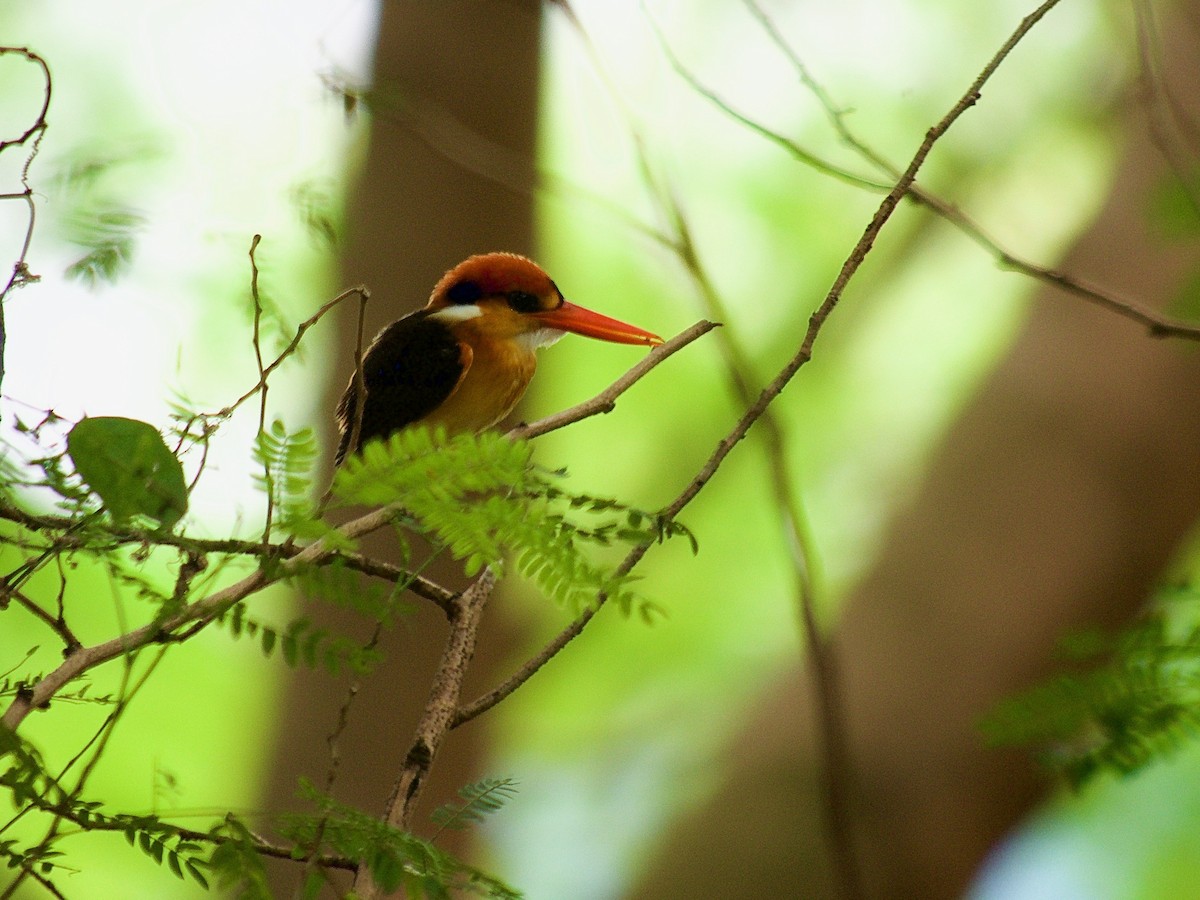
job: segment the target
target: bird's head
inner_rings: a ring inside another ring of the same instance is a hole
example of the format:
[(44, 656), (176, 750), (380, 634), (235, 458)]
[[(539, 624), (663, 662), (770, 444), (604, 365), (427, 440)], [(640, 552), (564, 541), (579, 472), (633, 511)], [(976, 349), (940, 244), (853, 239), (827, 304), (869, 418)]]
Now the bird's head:
[(664, 341), (657, 335), (566, 301), (554, 281), (537, 264), (522, 256), (509, 253), (490, 253), (470, 257), (446, 273), (435, 287), (427, 306), (433, 317), (452, 325), (458, 323), (478, 329), (494, 340), (515, 340), (532, 348), (554, 342), (567, 331), (610, 342), (656, 346)]

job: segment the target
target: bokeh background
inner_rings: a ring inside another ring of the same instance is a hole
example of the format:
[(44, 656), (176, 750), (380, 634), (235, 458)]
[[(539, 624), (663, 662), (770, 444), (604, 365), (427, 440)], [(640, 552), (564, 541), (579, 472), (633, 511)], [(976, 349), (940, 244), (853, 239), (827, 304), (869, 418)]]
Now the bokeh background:
[[(505, 248), (535, 255), (571, 299), (669, 336), (712, 311), (673, 246), (668, 195), (677, 202), (722, 305), (726, 336), (711, 335), (650, 374), (608, 414), (538, 440), (538, 459), (569, 470), (573, 488), (653, 508), (672, 500), (741, 413), (720, 342), (733, 339), (747, 351), (749, 384), (762, 386), (796, 350), (812, 314), (881, 196), (811, 167), (719, 109), (676, 71), (672, 58), (735, 109), (855, 174), (887, 180), (845, 145), (751, 5), (736, 2), (579, 0), (568, 7), (515, 0), (153, 3), (53, 1), (0, 8), (3, 41), (42, 53), (56, 77), (50, 126), (31, 171), (39, 217), (29, 264), (43, 278), (8, 301), (4, 424), (52, 407), (65, 415), (126, 415), (164, 424), (174, 402), (216, 410), (255, 382), (247, 249), (258, 232), (262, 286), (282, 322), (298, 322), (347, 284), (370, 286), (369, 331), (422, 304), (439, 274), (469, 253)], [(1194, 353), (1001, 267), (996, 256), (921, 207), (899, 211), (819, 339), (815, 357), (773, 407), (812, 535), (821, 614), (835, 638), (860, 798), (854, 810), (859, 854), (873, 896), (1185, 898), (1200, 880), (1198, 753), (1186, 750), (1138, 775), (1071, 795), (1038, 774), (1024, 753), (986, 748), (975, 724), (997, 700), (1053, 670), (1055, 641), (1077, 627), (1127, 622), (1164, 579), (1190, 573), (1188, 542), (1200, 495), (1195, 461), (1200, 422)], [(667, 613), (653, 628), (606, 609), (572, 647), (496, 711), (453, 736), (428, 794), (431, 807), (482, 774), (516, 778), (521, 792), (463, 851), (537, 899), (832, 896), (815, 773), (820, 766), (788, 545), (761, 435), (752, 433), (682, 518), (700, 539), (697, 558), (681, 542), (654, 549), (640, 569), (642, 590)], [(1007, 252), (1096, 281), (1152, 307), (1186, 314), (1196, 286), (1197, 230), (1178, 226), (1151, 83), (1167, 84), (1184, 108), (1197, 98), (1197, 3), (1113, 3), (1061, 3), (1024, 41), (931, 157), (921, 183), (960, 206)], [(293, 807), (297, 774), (321, 777), (345, 683), (287, 669), (214, 632), (169, 655), (131, 711), (91, 789), (105, 801), (202, 823), (218, 809), (260, 813)], [(969, 8), (947, 0), (763, 1), (761, 8), (873, 151), (901, 167), (1033, 4), (1010, 0)], [(420, 609), (386, 637), (387, 665), (366, 684), (343, 740), (339, 798), (381, 810), (421, 705), (440, 642), (437, 618)], [(271, 415), (330, 434), (332, 403), (349, 372), (355, 323), (349, 311), (317, 328), (271, 386)], [(224, 429), (187, 523), (199, 533), (255, 532), (251, 414)], [(639, 350), (568, 339), (548, 350), (520, 416), (529, 420), (591, 396), (637, 360)], [(70, 840), (69, 896), (184, 897), (201, 893), (101, 835)], [(491, 686), (564, 624), (569, 614), (511, 584), (489, 615), (469, 693)], [(108, 573), (81, 571), (71, 590), (94, 638), (147, 613)], [(124, 213), (128, 252), (112, 277), (68, 278), (103, 213)], [(29, 722), (27, 734), (53, 758), (67, 759), (103, 713), (62, 706)], [(41, 99), (36, 71), (0, 58), (0, 134), (20, 133)], [(47, 641), (11, 611), (0, 620), (4, 660)], [(0, 203), (5, 259), (18, 252), (25, 207)], [(255, 609), (285, 618), (298, 601), (276, 592)], [(6, 192), (24, 159), (3, 154)], [(332, 618), (352, 635), (365, 624)]]

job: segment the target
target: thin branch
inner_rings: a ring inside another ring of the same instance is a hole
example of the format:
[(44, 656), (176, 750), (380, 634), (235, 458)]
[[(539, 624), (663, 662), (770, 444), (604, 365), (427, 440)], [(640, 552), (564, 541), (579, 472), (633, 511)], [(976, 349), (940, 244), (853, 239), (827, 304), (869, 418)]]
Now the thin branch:
[[(1089, 283), (1082, 279), (1030, 261), (1016, 255), (1002, 246), (961, 209), (915, 182), (907, 195), (912, 201), (928, 208), (957, 228), (995, 258), (1000, 266), (1056, 287), (1067, 293), (1143, 326), (1151, 337), (1200, 341), (1200, 325), (1155, 312), (1134, 301), (1120, 297), (1115, 292)], [(681, 68), (675, 68), (681, 77), (698, 93), (711, 101), (719, 110), (782, 148), (801, 162), (807, 163), (807, 153), (794, 141), (749, 118), (702, 85), (691, 72)], [(897, 178), (900, 173), (852, 134), (845, 126), (836, 108), (829, 107), (830, 113), (839, 124), (839, 134), (867, 157)]]
[[(361, 689), (362, 677), (357, 676), (350, 681), (346, 695), (339, 709), (337, 721), (333, 729), (327, 736), (326, 741), (329, 751), (329, 764), (326, 774), (323, 794), (331, 798), (342, 760), (340, 740), (349, 723), (350, 711)], [(315, 871), (321, 868), (320, 857), (320, 849), (328, 823), (328, 815), (323, 815), (318, 823), (305, 860), (305, 865), (300, 877), (302, 883)], [(382, 617), (375, 623), (371, 636), (363, 646), (363, 651), (371, 651), (376, 647), (383, 633), (384, 621)]]
[[(35, 799), (34, 804), (42, 811), (56, 815), (79, 826), (83, 831), (127, 831), (129, 823), (117, 818), (100, 817), (92, 814), (85, 820), (80, 818), (76, 810), (68, 804), (58, 804), (38, 803)], [(218, 845), (241, 842), (237, 839), (225, 836), (164, 823), (170, 830), (170, 834), (185, 841)], [(304, 860), (296, 858), (296, 847), (274, 843), (255, 833), (252, 850), (263, 856), (296, 862)], [(348, 857), (330, 854), (316, 857), (317, 863), (324, 867), (353, 871), (356, 867), (356, 862)]]
[[(480, 621), (496, 582), (495, 574), (489, 567), (461, 596), (443, 652), (433, 679), (430, 695), (404, 763), (387, 805), (385, 820), (389, 826), (408, 831), (420, 793), (444, 738), (453, 727), (464, 678), (474, 653)], [(381, 897), (380, 889), (371, 879), (369, 861), (365, 861), (358, 867), (353, 890), (365, 900)]]
[(1200, 341), (1200, 325), (1158, 313), (1132, 300), (1122, 298), (1110, 290), (1092, 284), (1080, 278), (1028, 261), (1008, 251), (956, 206), (937, 197), (918, 185), (914, 185), (910, 195), (913, 201), (927, 206), (944, 219), (957, 227), (977, 244), (992, 254), (1000, 266), (1058, 288), (1062, 291), (1143, 326), (1151, 338), (1175, 338), (1192, 341)]
[(39, 619), (57, 635), (64, 645), (63, 654), (69, 655), (79, 649), (83, 645), (62, 619), (61, 614), (57, 619), (30, 598), (15, 588), (10, 588), (4, 580), (0, 580), (0, 610), (4, 609), (10, 600), (14, 600), (22, 607)]
[(799, 144), (738, 111), (713, 90), (701, 82), (681, 61), (652, 17), (647, 16), (660, 48), (672, 68), (688, 85), (693, 91), (706, 99), (743, 126), (769, 141), (779, 145), (814, 170), (848, 184), (877, 191), (886, 191), (891, 186), (856, 173), (823, 159)]
[(0, 140), (0, 154), (10, 147), (23, 145), (32, 140), (30, 149), (21, 171), (20, 182), (23, 190), (18, 193), (6, 193), (2, 199), (19, 199), (26, 204), (28, 211), (27, 223), (21, 249), (13, 265), (11, 274), (0, 293), (0, 384), (5, 374), (6, 324), (4, 313), (4, 302), (14, 289), (38, 281), (40, 277), (30, 272), (27, 260), (36, 223), (36, 207), (29, 181), (29, 171), (39, 151), (41, 140), (48, 126), (47, 117), (53, 95), (53, 81), (48, 64), (43, 57), (26, 47), (0, 47), (0, 56), (17, 53), (40, 68), (44, 82), (42, 106), (32, 123), (22, 134), (12, 140)]
[[(193, 622), (210, 622), (236, 603), (308, 565), (319, 563), (336, 553), (323, 537), (270, 570), (270, 575), (262, 568), (232, 584), (190, 604), (177, 612), (104, 642), (79, 650), (34, 685), (14, 699), (0, 720), (5, 727), (15, 731), (32, 710), (45, 707), (59, 690), (73, 679), (95, 667), (144, 646), (169, 639), (172, 632)], [(353, 520), (336, 529), (345, 538), (356, 538), (387, 525), (397, 515), (398, 509), (390, 505)]]
[[(214, 553), (249, 556), (266, 563), (289, 559), (300, 554), (304, 549), (289, 543), (264, 545), (258, 540), (196, 538), (180, 534), (145, 530), (110, 524), (105, 532), (113, 547), (125, 544), (171, 546), (188, 553)], [(351, 551), (337, 550), (314, 562), (320, 565), (344, 564), (349, 569), (399, 584), (416, 595), (434, 603), (448, 613), (450, 602), (456, 594), (419, 573)], [(67, 517), (30, 513), (0, 500), (0, 518), (39, 531), (69, 530), (77, 527), (78, 522)], [(86, 537), (63, 535), (53, 546), (54, 552), (76, 549), (98, 550), (107, 549), (104, 545), (98, 546)]]
[[(1136, 302), (1074, 276), (1034, 263), (1008, 251), (957, 206), (941, 198), (918, 183), (914, 183), (907, 195), (912, 201), (925, 206), (957, 228), (994, 257), (1000, 266), (1058, 288), (1067, 293), (1143, 326), (1150, 337), (1200, 340), (1200, 325), (1157, 313)], [(893, 178), (900, 177), (900, 171), (856, 135), (846, 123), (844, 112), (835, 104), (826, 90), (812, 75), (769, 16), (755, 0), (743, 0), (773, 42), (793, 65), (801, 82), (818, 100), (840, 138), (863, 158)], [(809, 164), (808, 155), (796, 142), (747, 117), (701, 83), (695, 75), (672, 58), (675, 70), (693, 90), (713, 103), (717, 109), (782, 148), (802, 163)], [(1153, 80), (1152, 55), (1147, 48), (1146, 30), (1153, 26), (1139, 14), (1139, 53), (1145, 70), (1144, 79)], [(1143, 0), (1135, 0), (1135, 13), (1142, 13)], [(1181, 182), (1188, 186), (1187, 180), (1181, 176)]]
[[(248, 253), (251, 270), (251, 280), (250, 285), (253, 308), (252, 331), (252, 342), (259, 378), (259, 411), (257, 435), (261, 439), (266, 429), (266, 421), (269, 386), (263, 360), (261, 337), (261, 326), (263, 307), (259, 287), (259, 269), (256, 252), (262, 238), (261, 234), (255, 233), (252, 238)], [(261, 542), (264, 547), (269, 546), (274, 514), (274, 503), (275, 499), (274, 478), (270, 464), (264, 454), (263, 467), (263, 474), (266, 498), (263, 532)]]
[(213, 413), (202, 414), (197, 418), (225, 419), (232, 415), (241, 405), (264, 389), (271, 374), (288, 358), (296, 351), (305, 333), (324, 317), (330, 311), (352, 296), (365, 297), (369, 298), (371, 292), (362, 284), (346, 289), (324, 304), (313, 314), (299, 324), (291, 340), (275, 359), (261, 370), (259, 381), (231, 404)]
[(656, 348), (599, 394), (586, 401), (531, 423), (521, 423), (506, 433), (510, 439), (525, 440), (534, 438), (598, 414), (607, 414), (613, 410), (617, 399), (627, 390), (651, 370), (684, 347), (715, 328), (719, 327), (719, 323), (701, 320)]
[[(785, 55), (795, 70), (801, 82), (811, 93), (825, 112), (831, 124), (844, 143), (852, 148), (862, 157), (893, 178), (899, 177), (899, 170), (857, 137), (850, 129), (846, 122), (845, 111), (835, 103), (830, 95), (811, 73), (803, 61), (786, 40), (773, 21), (756, 0), (742, 0), (772, 41)], [(687, 79), (692, 79), (688, 73), (679, 72)], [(720, 109), (721, 102), (714, 100)]]

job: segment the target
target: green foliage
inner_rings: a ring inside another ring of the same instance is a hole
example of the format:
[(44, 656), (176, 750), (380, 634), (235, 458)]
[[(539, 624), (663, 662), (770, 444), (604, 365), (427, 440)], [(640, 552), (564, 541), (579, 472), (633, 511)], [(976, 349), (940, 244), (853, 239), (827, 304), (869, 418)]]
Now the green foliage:
[(137, 233), (145, 226), (145, 217), (140, 213), (120, 206), (110, 206), (85, 212), (69, 222), (69, 240), (86, 249), (86, 253), (67, 267), (65, 273), (69, 278), (81, 281), (94, 288), (105, 282), (114, 283), (131, 262)]
[(311, 668), (322, 667), (333, 676), (347, 671), (360, 675), (367, 673), (381, 660), (382, 654), (376, 650), (363, 647), (345, 636), (332, 634), (326, 629), (315, 626), (309, 619), (301, 617), (293, 620), (283, 629), (278, 629), (247, 617), (244, 604), (236, 604), (217, 620), (227, 625), (233, 637), (256, 637), (265, 656), (272, 657), (277, 651), (289, 667), (295, 668), (302, 665)]
[[(200, 845), (182, 829), (164, 822), (156, 816), (108, 813), (100, 802), (81, 800), (77, 792), (68, 792), (48, 773), (38, 751), (11, 732), (0, 727), (0, 759), (8, 762), (7, 768), (0, 774), (0, 785), (9, 789), (15, 806), (26, 811), (35, 808), (73, 822), (84, 830), (121, 831), (128, 843), (160, 865), (165, 864), (177, 878), (189, 878), (205, 888), (209, 887)], [(56, 866), (55, 860), (64, 854), (47, 841), (22, 850), (14, 839), (0, 840), (0, 857), (10, 869), (36, 868), (43, 875), (51, 874)]]
[(359, 862), (366, 862), (375, 882), (386, 891), (395, 891), (403, 887), (409, 898), (425, 897), (431, 900), (449, 900), (453, 892), (467, 892), (500, 900), (517, 900), (521, 895), (500, 880), (464, 863), (427, 841), (389, 826), (378, 818), (337, 802), (318, 791), (309, 783), (301, 782), (302, 797), (318, 807), (315, 815), (294, 815), (286, 818), (281, 831), (297, 845), (309, 848), (310, 852), (327, 850)]
[[(0, 613), (26, 617), (69, 657), (95, 638), (80, 611), (95, 591), (75, 570), (86, 565), (120, 596), (143, 604), (120, 603), (120, 635), (140, 635), (122, 657), (128, 669), (119, 689), (91, 692), (86, 670), (53, 693), (52, 710), (73, 703), (105, 704), (104, 720), (56, 779), (46, 772), (35, 750), (14, 739), (6, 746), (0, 785), (20, 811), (14, 819), (47, 826), (38, 841), (0, 832), (0, 860), (24, 877), (46, 880), (64, 870), (62, 843), (77, 832), (120, 831), (132, 847), (178, 877), (248, 898), (270, 897), (263, 860), (267, 855), (307, 860), (299, 895), (317, 896), (323, 869), (367, 865), (376, 881), (414, 897), (445, 898), (465, 892), (501, 898), (518, 896), (508, 885), (448, 854), (430, 841), (397, 831), (378, 819), (311, 792), (316, 814), (288, 818), (281, 832), (291, 843), (267, 844), (230, 813), (207, 831), (186, 829), (156, 816), (116, 811), (84, 796), (88, 777), (153, 664), (130, 686), (136, 654), (157, 644), (155, 660), (216, 622), (236, 638), (254, 641), (265, 656), (339, 675), (368, 673), (381, 657), (374, 644), (330, 632), (302, 614), (273, 623), (251, 614), (253, 595), (272, 582), (287, 581), (309, 599), (351, 608), (370, 622), (389, 627), (409, 602), (404, 593), (423, 566), (448, 551), (473, 575), (487, 565), (503, 572), (508, 561), (555, 601), (577, 610), (602, 598), (649, 619), (655, 608), (632, 591), (630, 578), (604, 556), (625, 547), (643, 545), (690, 533), (662, 515), (564, 489), (564, 475), (535, 465), (531, 446), (496, 434), (452, 436), (418, 427), (369, 446), (336, 474), (336, 502), (390, 506), (395, 515), (402, 566), (356, 553), (353, 541), (323, 519), (324, 503), (314, 502), (318, 446), (312, 429), (290, 430), (278, 419), (259, 432), (252, 450), (268, 512), (256, 539), (194, 537), (178, 526), (188, 508), (189, 489), (179, 455), (197, 450), (194, 479), (200, 481), (211, 437), (253, 390), (222, 410), (207, 414), (179, 406), (174, 453), (151, 424), (124, 418), (86, 418), (72, 427), (50, 411), (22, 432), (41, 455), (32, 466), (0, 468), (0, 514), (6, 521), (5, 545), (15, 564), (0, 580)], [(501, 807), (515, 792), (511, 780), (485, 780), (460, 791), (461, 800), (434, 813), (439, 831), (470, 826)], [(0, 662), (0, 692), (18, 707), (49, 677), (34, 650)], [(54, 493), (53, 513), (33, 512), (22, 506), (27, 485)], [(228, 566), (238, 571), (250, 595), (213, 599), (231, 583), (222, 575)], [(295, 560), (303, 544), (316, 541), (333, 554)], [(433, 553), (416, 559), (414, 535), (433, 545)], [(58, 783), (73, 766), (78, 777), (70, 788)], [(444, 609), (450, 592), (437, 587)]]
[(158, 151), (152, 146), (122, 141), (120, 149), (107, 153), (91, 147), (70, 153), (49, 182), (55, 190), (56, 207), (61, 210), (60, 219), (66, 241), (82, 249), (84, 254), (66, 267), (65, 275), (95, 288), (106, 282), (113, 283), (125, 273), (133, 259), (137, 236), (147, 225), (146, 216), (126, 202), (128, 190), (122, 168), (145, 165)]
[(335, 250), (339, 242), (340, 223), (338, 213), (340, 208), (335, 196), (336, 188), (326, 180), (308, 179), (295, 185), (289, 193), (289, 198), (297, 215), (309, 234), (323, 249)]
[(84, 819), (77, 819), (82, 826), (114, 824), (119, 825), (128, 843), (137, 848), (161, 866), (165, 861), (172, 874), (181, 879), (185, 878), (185, 874), (206, 890), (210, 885), (203, 871), (207, 864), (201, 857), (201, 845), (183, 834), (182, 830), (163, 822), (155, 816), (140, 816), (120, 815), (107, 817), (94, 813), (91, 822)]
[[(1156, 184), (1150, 195), (1149, 221), (1157, 228), (1158, 234), (1166, 240), (1174, 242), (1192, 242), (1200, 233), (1200, 168), (1193, 166), (1190, 170), (1169, 173)], [(1192, 319), (1200, 315), (1200, 264), (1193, 263), (1184, 277), (1170, 308), (1171, 313), (1182, 318)]]
[(120, 417), (95, 417), (83, 419), (71, 429), (67, 439), (67, 449), (77, 472), (90, 489), (98, 495), (113, 518), (120, 522), (142, 515), (154, 520), (166, 529), (172, 527), (186, 512), (188, 504), (187, 487), (179, 461), (167, 447), (158, 431), (148, 423)]
[(457, 791), (464, 802), (460, 804), (445, 804), (435, 809), (431, 816), (432, 820), (438, 827), (435, 838), (444, 830), (461, 830), (476, 825), (487, 816), (500, 810), (517, 792), (517, 782), (511, 778), (495, 779), (488, 778), (468, 785)]
[(686, 529), (655, 514), (631, 508), (612, 500), (571, 494), (552, 481), (560, 477), (533, 464), (531, 445), (493, 433), (447, 435), (443, 430), (412, 426), (393, 435), (386, 441), (371, 441), (361, 453), (348, 458), (334, 480), (334, 494), (344, 502), (377, 505), (397, 504), (403, 508), (415, 530), (436, 540), (462, 562), (469, 577), (487, 566), (502, 571), (507, 553), (516, 555), (516, 568), (559, 604), (578, 609), (605, 595), (627, 613), (635, 609), (648, 619), (654, 609), (629, 589), (630, 577), (599, 565), (583, 554), (582, 545), (649, 544), (676, 534), (689, 534)]
[(1174, 239), (1188, 239), (1194, 237), (1200, 229), (1200, 171), (1192, 170), (1182, 178), (1172, 173), (1161, 179), (1151, 192), (1150, 201), (1150, 219), (1164, 236)]
[(309, 541), (321, 539), (329, 546), (344, 550), (353, 549), (354, 543), (319, 515), (318, 505), (313, 501), (314, 473), (319, 456), (319, 447), (313, 429), (307, 427), (290, 433), (283, 422), (276, 419), (269, 428), (258, 431), (253, 451), (254, 460), (262, 470), (255, 474), (255, 482), (268, 498), (268, 532), (277, 528), (292, 538)]
[(388, 584), (377, 579), (369, 579), (346, 566), (344, 560), (336, 559), (329, 564), (318, 566), (300, 566), (285, 581), (307, 599), (320, 601), (349, 609), (373, 621), (379, 621), (388, 627), (392, 624), (398, 612), (410, 610), (411, 604), (401, 598), (409, 582)]
[(260, 430), (255, 439), (254, 458), (262, 470), (255, 477), (258, 485), (268, 497), (272, 520), (288, 533), (298, 537), (319, 537), (330, 530), (314, 520), (315, 505), (310, 498), (312, 483), (312, 472), (319, 452), (314, 432), (310, 427), (290, 434), (282, 422), (276, 419), (269, 428)]
[(209, 832), (212, 837), (218, 839), (207, 862), (217, 886), (226, 891), (235, 891), (231, 894), (239, 900), (273, 900), (258, 843), (248, 828), (231, 814)]
[(1193, 605), (1198, 596), (1193, 589), (1181, 588), (1145, 622), (1112, 639), (1092, 634), (1068, 647), (1080, 670), (1060, 675), (1000, 704), (983, 723), (985, 734), (993, 743), (1026, 745), (1036, 748), (1042, 762), (1077, 787), (1104, 772), (1126, 774), (1139, 770), (1200, 735), (1200, 624)]

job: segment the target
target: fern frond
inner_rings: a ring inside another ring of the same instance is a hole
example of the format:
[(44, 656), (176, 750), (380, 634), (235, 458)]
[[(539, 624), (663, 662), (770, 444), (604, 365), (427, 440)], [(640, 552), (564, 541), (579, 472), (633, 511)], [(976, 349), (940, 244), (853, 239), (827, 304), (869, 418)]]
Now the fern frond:
[(81, 281), (95, 289), (102, 282), (113, 283), (123, 274), (132, 259), (136, 236), (145, 226), (146, 216), (129, 208), (110, 206), (106, 208), (82, 210), (68, 220), (70, 228), (69, 240), (86, 249), (86, 253), (67, 267), (65, 274), (68, 278)]
[(315, 789), (309, 782), (301, 780), (301, 796), (318, 806), (315, 815), (288, 815), (282, 822), (281, 832), (297, 845), (308, 848), (327, 847), (335, 853), (368, 864), (373, 880), (387, 893), (403, 887), (407, 896), (441, 900), (455, 891), (463, 891), (500, 900), (519, 900), (521, 895), (501, 880), (470, 866), (429, 842), (389, 826), (380, 819), (336, 801)]
[(227, 626), (231, 636), (257, 638), (262, 652), (268, 659), (278, 652), (289, 667), (323, 668), (334, 676), (348, 671), (358, 675), (367, 673), (382, 660), (382, 652), (365, 646), (343, 635), (331, 634), (327, 629), (316, 627), (309, 619), (301, 617), (293, 620), (281, 630), (246, 615), (244, 604), (236, 604), (216, 619), (218, 623)]
[(589, 558), (582, 547), (659, 542), (680, 533), (695, 541), (685, 527), (611, 499), (571, 494), (553, 480), (561, 477), (534, 464), (530, 445), (493, 433), (448, 436), (444, 430), (413, 427), (394, 434), (385, 441), (368, 442), (361, 453), (346, 460), (334, 483), (335, 495), (349, 503), (402, 505), (412, 525), (462, 561), (469, 577), (486, 566), (502, 571), (507, 557), (516, 556), (518, 570), (557, 603), (579, 611), (602, 595), (628, 614), (636, 611), (649, 620), (654, 609), (629, 588), (633, 578), (619, 575)]
[(1173, 622), (1167, 609), (1113, 640), (1099, 641), (1093, 636), (1073, 647), (1076, 657), (1084, 646), (1104, 651), (1106, 655), (1079, 672), (1060, 675), (1000, 704), (983, 723), (984, 734), (994, 743), (1027, 745), (1037, 748), (1040, 760), (1078, 786), (1104, 771), (1126, 775), (1159, 759), (1200, 736), (1200, 628)]
[[(165, 864), (182, 880), (186, 874), (203, 887), (209, 887), (201, 868), (206, 864), (198, 855), (201, 849), (177, 828), (153, 815), (135, 815), (105, 812), (101, 802), (82, 800), (76, 792), (69, 792), (47, 771), (38, 751), (9, 730), (0, 729), (0, 756), (9, 766), (0, 775), (0, 783), (11, 791), (13, 801), (19, 807), (32, 807), (69, 819), (85, 829), (102, 829), (122, 832), (131, 846), (136, 847), (160, 865)], [(63, 855), (47, 842), (21, 851), (13, 841), (0, 842), (0, 857), (6, 857), (10, 867), (37, 866), (42, 873), (50, 873), (55, 867), (54, 858)]]
[(517, 782), (510, 778), (488, 778), (459, 788), (458, 795), (464, 802), (460, 804), (444, 804), (433, 811), (430, 818), (439, 827), (430, 840), (436, 840), (443, 830), (462, 830), (477, 824), (487, 816), (496, 812), (517, 794)]
[(269, 427), (260, 431), (256, 437), (253, 454), (259, 469), (255, 475), (256, 484), (269, 497), (275, 524), (293, 536), (307, 538), (327, 536), (335, 530), (321, 522), (314, 516), (316, 505), (311, 497), (314, 467), (319, 453), (316, 438), (312, 428), (304, 428), (296, 432), (289, 432), (283, 422), (277, 419)]
[(352, 610), (368, 619), (390, 625), (398, 612), (410, 610), (412, 605), (399, 600), (406, 583), (391, 585), (365, 576), (361, 573), (350, 569), (339, 559), (333, 563), (294, 567), (285, 580), (307, 599), (320, 601)]

